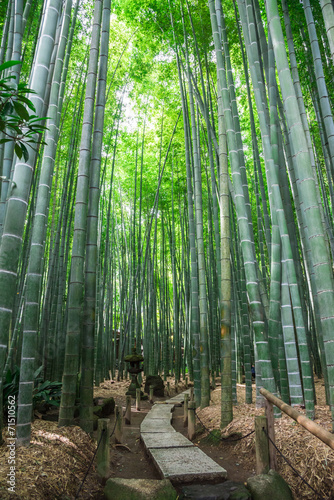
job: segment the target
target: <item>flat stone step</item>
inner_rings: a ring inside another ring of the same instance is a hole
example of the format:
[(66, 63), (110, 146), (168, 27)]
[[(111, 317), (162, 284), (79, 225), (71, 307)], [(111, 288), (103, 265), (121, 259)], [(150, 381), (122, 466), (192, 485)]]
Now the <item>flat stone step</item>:
[(161, 406), (159, 405), (164, 406), (169, 406), (170, 402), (169, 404), (169, 400), (164, 400), (166, 401), (156, 401), (154, 402), (154, 406), (158, 405)]
[(141, 438), (147, 450), (153, 448), (159, 449), (164, 448), (194, 447), (193, 443), (190, 441), (180, 433), (176, 432), (168, 432), (164, 433), (142, 433)]
[(174, 482), (191, 482), (199, 480), (204, 480), (225, 479), (227, 476), (227, 472), (197, 447), (192, 447), (170, 448), (157, 449), (159, 448), (151, 448), (148, 450), (156, 466), (160, 473), (162, 478), (169, 479)]
[[(149, 412), (149, 413), (156, 412), (172, 412), (174, 409), (172, 404), (161, 404), (159, 401), (158, 403), (154, 403), (152, 407)], [(164, 401), (163, 403), (165, 403)]]
[(251, 500), (251, 495), (243, 483), (240, 483), (232, 481), (225, 481), (225, 482), (213, 485), (209, 484), (202, 485), (200, 484), (183, 486), (182, 491), (182, 498), (185, 500), (228, 500), (232, 498), (240, 500)]
[(156, 412), (151, 414), (151, 412), (147, 415), (143, 421), (146, 420), (163, 420), (167, 422), (169, 424), (171, 424), (172, 420), (172, 414), (169, 410), (169, 412), (165, 413)]
[(150, 419), (146, 417), (141, 424), (140, 428), (140, 432), (143, 433), (147, 432), (152, 433), (159, 433), (172, 432), (176, 433), (175, 429), (174, 429), (170, 423), (170, 420), (161, 418), (159, 419), (153, 419), (155, 418)]
[(148, 420), (167, 420), (170, 425), (172, 421), (172, 415), (171, 413), (167, 416), (157, 414), (151, 415), (150, 416)]
[(174, 405), (170, 405), (162, 406), (160, 405), (156, 406), (154, 405), (150, 411), (148, 415), (152, 418), (172, 418), (172, 412), (174, 409)]
[(169, 404), (182, 403), (180, 404), (184, 403), (184, 394), (188, 393), (186, 392), (175, 396), (172, 398), (166, 401)]

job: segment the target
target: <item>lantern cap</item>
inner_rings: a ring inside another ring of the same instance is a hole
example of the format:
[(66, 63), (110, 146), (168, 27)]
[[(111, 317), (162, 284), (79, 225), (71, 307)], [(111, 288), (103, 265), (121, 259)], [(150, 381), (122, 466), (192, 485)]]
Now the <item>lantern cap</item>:
[(124, 361), (129, 362), (139, 362), (144, 360), (144, 359), (142, 355), (137, 353), (136, 350), (135, 346), (133, 349), (132, 347), (132, 354), (130, 354), (124, 357)]

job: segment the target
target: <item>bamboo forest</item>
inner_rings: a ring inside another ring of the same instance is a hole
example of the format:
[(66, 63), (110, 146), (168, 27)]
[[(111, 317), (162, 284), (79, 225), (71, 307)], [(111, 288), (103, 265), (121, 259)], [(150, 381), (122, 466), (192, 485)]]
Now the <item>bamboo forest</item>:
[[(311, 427), (325, 427), (329, 444), (316, 443), (325, 449), (320, 482), (299, 463), (314, 492), (279, 472), (292, 487), (294, 498), (332, 498), (334, 474), (334, 149), (334, 0), (1, 0), (0, 9), (0, 418), (3, 477), (14, 473), (16, 494), (7, 481), (0, 483), (0, 498), (162, 498), (223, 498), (176, 492), (144, 496), (107, 496), (100, 484), (94, 494), (73, 492), (70, 478), (62, 486), (36, 486), (37, 490), (19, 490), (29, 463), (34, 463), (37, 434), (55, 432), (63, 449), (75, 430), (87, 444), (80, 449), (98, 457), (96, 404), (102, 390), (116, 401), (115, 428), (131, 381), (135, 388), (131, 403), (134, 409), (137, 387), (142, 389), (134, 418), (139, 418), (140, 408), (158, 412), (147, 387), (149, 377), (160, 378), (164, 390), (160, 402), (181, 392), (190, 409), (219, 434), (248, 433), (246, 408), (252, 408), (250, 422), (273, 402), (274, 426), (293, 425), (288, 412), (298, 411)], [(15, 440), (16, 469), (8, 469), (10, 438)], [(49, 430), (42, 409), (55, 415)], [(233, 428), (243, 407), (243, 426)], [(244, 496), (239, 498), (277, 498), (268, 493), (261, 497)], [(114, 446), (107, 453), (127, 454)], [(122, 400), (117, 401), (117, 388), (122, 388)], [(129, 442), (116, 438), (122, 444), (133, 451)], [(54, 472), (62, 459), (54, 459)]]

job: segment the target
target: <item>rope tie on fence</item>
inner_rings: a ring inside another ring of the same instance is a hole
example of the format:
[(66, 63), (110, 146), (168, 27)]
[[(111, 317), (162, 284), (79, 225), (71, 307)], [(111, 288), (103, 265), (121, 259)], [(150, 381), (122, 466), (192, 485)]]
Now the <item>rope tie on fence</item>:
[(264, 427), (263, 426), (263, 430), (269, 440), (275, 448), (276, 450), (279, 454), (285, 461), (297, 476), (317, 495), (318, 500), (324, 500), (324, 498), (309, 484), (293, 466), (291, 463), (283, 454), (278, 448), (274, 442), (270, 437), (268, 433)]
[[(104, 434), (106, 431), (106, 429), (102, 429), (101, 435), (95, 451), (84, 477), (76, 494), (75, 499), (76, 500), (78, 497), (85, 481), (87, 477), (91, 467), (96, 455), (102, 440), (102, 438)], [(112, 437), (115, 431), (117, 419), (115, 417), (115, 422), (114, 427), (109, 437)]]
[[(254, 430), (252, 430), (252, 431), (245, 435), (237, 438), (231, 439), (233, 438), (226, 438), (220, 437), (219, 440), (223, 442), (236, 442), (241, 440), (251, 435), (256, 431)], [(196, 411), (196, 409), (194, 409), (195, 413), (196, 416), (199, 421), (205, 430), (211, 435), (213, 431), (210, 431), (205, 425), (200, 418)]]

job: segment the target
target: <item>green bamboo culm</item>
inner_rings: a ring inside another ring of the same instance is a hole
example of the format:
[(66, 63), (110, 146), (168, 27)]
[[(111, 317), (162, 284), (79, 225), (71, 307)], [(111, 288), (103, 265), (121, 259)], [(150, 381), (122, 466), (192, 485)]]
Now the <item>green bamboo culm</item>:
[[(289, 284), (296, 326), (304, 383), (305, 403), (308, 416), (314, 419), (314, 397), (311, 368), (305, 329), (304, 319), (301, 313), (301, 301), (297, 281), (295, 263), (282, 199), (278, 174), (279, 159), (277, 143), (277, 130), (276, 95), (275, 80), (272, 74), (273, 64), (270, 64), (269, 77), (270, 89), (270, 115), (271, 131), (270, 133), (268, 119), (264, 103), (265, 86), (259, 70), (259, 49), (254, 31), (254, 20), (252, 6), (249, 0), (246, 0), (249, 31), (249, 44), (246, 36), (246, 47), (248, 51), (255, 98), (259, 119), (269, 193), (274, 231), (277, 240), (279, 233), (282, 243), (282, 250), (284, 262), (288, 267)], [(278, 375), (278, 361), (277, 356), (272, 355), (274, 374)], [(277, 352), (273, 336), (271, 334), (272, 346), (275, 353)], [(247, 28), (244, 23), (244, 32)]]
[(218, 123), (219, 145), (219, 170), (220, 176), (219, 183), (219, 187), (221, 250), (221, 280), (220, 287), (221, 291), (220, 312), (220, 338), (221, 345), (220, 349), (221, 363), (222, 393), (221, 391), (221, 428), (225, 427), (233, 420), (232, 385), (232, 369), (231, 358), (232, 354), (231, 339), (231, 273), (230, 250), (230, 219), (229, 208), (230, 204), (228, 179), (229, 181), (226, 129), (225, 130), (223, 103), (223, 89), (222, 82), (220, 78), (220, 72), (224, 70), (222, 54), (216, 13), (214, 9), (214, 2), (209, 2), (212, 29), (214, 40), (217, 59), (218, 99)]
[(332, 0), (320, 0), (321, 7), (326, 29), (326, 31), (330, 48), (332, 59), (334, 65), (334, 8)]
[(295, 161), (294, 165), (298, 179), (297, 187), (300, 200), (303, 201), (302, 216), (307, 234), (309, 246), (311, 250), (312, 268), (319, 305), (320, 319), (325, 348), (332, 419), (334, 429), (334, 368), (332, 364), (334, 357), (334, 344), (333, 340), (334, 324), (334, 317), (332, 313), (334, 309), (334, 291), (332, 267), (329, 261), (324, 234), (321, 230), (322, 226), (317, 200), (316, 188), (314, 179), (304, 131), (300, 117), (297, 100), (294, 90), (285, 48), (285, 44), (276, 0), (266, 0), (266, 6), (267, 18), (273, 45), (287, 122), (291, 139), (291, 144)]
[[(28, 203), (35, 164), (36, 154), (30, 152), (28, 161), (16, 160), (11, 188), (9, 193), (0, 250), (0, 374), (4, 368), (9, 336), (10, 321), (16, 294), (16, 286), (17, 270), (25, 225)], [(48, 76), (48, 66), (51, 60), (59, 14), (60, 0), (51, 0), (45, 11), (45, 18), (40, 36), (40, 42), (36, 56), (36, 61), (30, 79), (30, 87), (35, 90), (36, 94), (29, 97), (35, 106), (37, 116), (42, 114), (45, 88)], [(0, 398), (2, 398), (2, 378), (0, 384)], [(2, 416), (2, 402), (0, 408), (0, 413)]]
[(70, 23), (70, 16), (72, 4), (72, 0), (67, 0), (63, 25), (54, 73), (49, 106), (49, 118), (47, 124), (48, 130), (45, 140), (47, 144), (44, 151), (37, 194), (36, 206), (31, 237), (31, 245), (27, 272), (24, 311), (23, 345), (22, 346), (19, 393), (18, 401), (17, 436), (17, 445), (28, 445), (30, 441), (32, 405), (32, 394), (34, 383), (35, 360), (37, 348), (37, 338), (39, 314), (39, 305), (44, 263), (43, 260), (46, 236), (46, 226), (45, 221), (48, 214), (51, 187), (57, 142), (59, 133), (60, 110), (58, 106), (61, 77)]
[(76, 197), (72, 254), (70, 278), (68, 294), (68, 311), (64, 371), (62, 379), (62, 393), (59, 416), (58, 426), (70, 425), (73, 423), (76, 392), (76, 384), (79, 365), (81, 340), (80, 321), (82, 314), (85, 252), (87, 221), (87, 211), (91, 154), (91, 144), (95, 96), (100, 39), (102, 7), (102, 0), (95, 0), (94, 16), (86, 90), (84, 112), (80, 150)]
[[(198, 258), (196, 246), (196, 230), (194, 209), (193, 196), (191, 158), (191, 136), (189, 118), (186, 95), (182, 81), (179, 56), (177, 51), (178, 72), (181, 95), (184, 127), (185, 153), (187, 184), (187, 195), (189, 234), (190, 256), (190, 271), (191, 275), (190, 296), (190, 337), (193, 365), (194, 387), (194, 395), (197, 406), (201, 400), (201, 379), (200, 356), (200, 342), (199, 327), (200, 323), (198, 277)], [(191, 80), (189, 83), (189, 99), (192, 99), (191, 86)], [(186, 43), (186, 61), (188, 61), (188, 48)], [(182, 10), (182, 24), (185, 31), (183, 12)], [(185, 42), (186, 42), (186, 34), (184, 34)], [(188, 80), (190, 77), (188, 68), (188, 70)]]
[(97, 316), (96, 311), (97, 269), (98, 263), (98, 225), (100, 190), (100, 173), (104, 118), (107, 74), (110, 20), (110, 0), (104, 0), (102, 12), (102, 21), (101, 42), (95, 116), (90, 169), (90, 175), (89, 198), (87, 216), (87, 231), (85, 277), (84, 316), (82, 335), (80, 394), (80, 425), (87, 433), (93, 433), (93, 408), (94, 338), (96, 320)]

